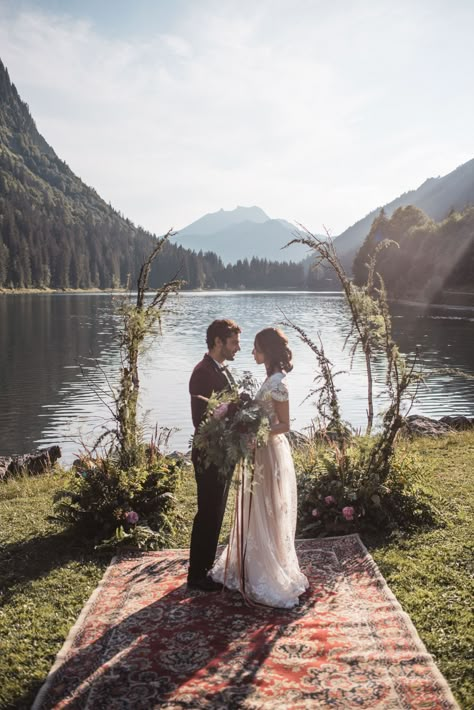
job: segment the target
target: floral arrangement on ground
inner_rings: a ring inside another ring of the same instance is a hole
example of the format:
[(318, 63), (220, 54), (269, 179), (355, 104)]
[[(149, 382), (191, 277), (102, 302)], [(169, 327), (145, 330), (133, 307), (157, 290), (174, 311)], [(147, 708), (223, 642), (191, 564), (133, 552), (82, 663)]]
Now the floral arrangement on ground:
[(383, 470), (371, 467), (372, 453), (377, 444), (377, 437), (353, 436), (342, 451), (334, 442), (313, 440), (294, 451), (295, 463), (298, 475), (299, 522), (300, 534), (309, 535), (345, 534), (357, 531), (384, 530), (389, 533), (401, 528), (432, 524), (436, 521), (437, 512), (428, 482), (428, 472), (421, 457), (405, 452), (402, 446), (396, 448), (388, 466)]
[(72, 470), (68, 488), (57, 492), (54, 499), (54, 514), (51, 519), (76, 528), (80, 534), (96, 539), (98, 549), (120, 545), (129, 545), (143, 549), (158, 549), (167, 545), (172, 534), (178, 517), (176, 493), (181, 479), (181, 461), (150, 450), (141, 465), (122, 470), (114, 457), (94, 458), (87, 456), (79, 458)]

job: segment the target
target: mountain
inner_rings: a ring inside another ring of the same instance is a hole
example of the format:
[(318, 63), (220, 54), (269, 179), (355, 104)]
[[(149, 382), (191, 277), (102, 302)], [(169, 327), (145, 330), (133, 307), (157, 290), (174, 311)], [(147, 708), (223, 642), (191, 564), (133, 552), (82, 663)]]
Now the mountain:
[[(129, 281), (133, 284), (145, 256), (149, 254), (156, 238), (153, 234), (136, 226), (103, 200), (94, 189), (86, 185), (55, 152), (38, 130), (26, 104), (22, 101), (4, 66), (0, 60), (0, 289), (21, 288), (105, 288), (123, 286)], [(292, 239), (294, 226), (282, 219), (271, 219), (260, 207), (240, 207), (230, 211), (221, 210), (203, 217), (182, 230), (174, 243), (167, 244), (151, 273), (150, 284), (154, 288), (178, 274), (186, 283), (186, 288), (330, 288), (333, 283), (329, 274), (308, 271), (308, 262), (302, 263), (307, 251), (297, 244), (286, 250), (280, 249)], [(417, 190), (407, 193), (385, 207), (387, 219), (400, 206), (412, 204), (422, 209), (434, 219), (444, 219), (453, 209), (462, 210), (469, 202), (474, 203), (474, 159), (443, 178), (429, 179)], [(378, 211), (374, 211), (335, 239), (336, 247), (350, 266), (357, 250), (364, 240)], [(443, 231), (440, 238), (450, 239), (450, 232)], [(284, 264), (290, 260), (301, 262), (290, 267)], [(456, 267), (456, 279), (465, 273)]]
[[(4, 65), (0, 60), (0, 289), (25, 288), (114, 288), (136, 282), (138, 271), (157, 239), (154, 235), (136, 226), (103, 200), (93, 188), (87, 186), (57, 155), (38, 130), (26, 104), (22, 101)], [(155, 288), (178, 274), (186, 283), (186, 288), (304, 288), (313, 283), (302, 266), (269, 262), (267, 252), (264, 260), (254, 260), (226, 267), (216, 254), (200, 254), (169, 242), (152, 267), (150, 286)], [(217, 234), (219, 229), (232, 229), (244, 224), (264, 225), (271, 222), (263, 211), (256, 207), (247, 208), (239, 207), (230, 213), (220, 212), (197, 221), (198, 227), (206, 233)], [(274, 220), (275, 230), (283, 231), (284, 243), (290, 240), (284, 224)]]
[[(383, 207), (386, 216), (390, 217), (398, 208), (411, 205), (417, 207), (434, 220), (440, 221), (447, 217), (451, 211), (461, 211), (468, 206), (474, 204), (474, 158), (445, 176), (427, 179), (421, 186), (398, 197)], [(346, 230), (333, 241), (339, 255), (346, 265), (351, 265), (355, 255), (369, 233), (372, 224), (382, 207), (378, 207)]]
[(80, 288), (117, 286), (125, 283), (129, 273), (135, 274), (144, 253), (151, 251), (153, 236), (137, 228), (105, 202), (94, 190), (83, 183), (59, 157), (39, 132), (26, 104), (22, 101), (4, 66), (0, 60), (0, 287), (17, 288), (33, 287)]
[(295, 226), (282, 219), (271, 219), (258, 207), (239, 207), (230, 211), (221, 210), (205, 216), (181, 230), (174, 238), (174, 242), (186, 248), (205, 253), (211, 251), (219, 256), (224, 263), (235, 263), (239, 260), (258, 258), (281, 262), (288, 261), (301, 261), (305, 255), (305, 249), (298, 245), (282, 249), (293, 237)]
[(353, 271), (355, 282), (361, 284), (367, 280), (367, 264), (382, 240), (390, 240), (397, 243), (377, 252), (376, 270), (382, 277), (389, 296), (394, 299), (412, 299), (429, 303), (454, 303), (474, 304), (474, 207), (467, 207), (461, 212), (452, 211), (443, 221), (434, 221), (418, 208), (412, 206), (400, 207), (388, 218), (382, 210), (374, 221), (368, 235), (354, 260)]
[(40, 134), (26, 104), (20, 98), (15, 86), (10, 82), (8, 72), (0, 60), (0, 147), (1, 193), (3, 197), (19, 192), (29, 192), (29, 197), (38, 208), (51, 213), (56, 209), (64, 210), (70, 221), (72, 217), (84, 215), (86, 211), (98, 219), (111, 216), (120, 217), (97, 194), (94, 190), (86, 186), (69, 168), (66, 163), (60, 160), (53, 149)]
[(233, 210), (227, 211), (221, 208), (218, 212), (207, 214), (197, 220), (179, 231), (180, 237), (191, 235), (200, 235), (202, 236), (214, 234), (231, 226), (244, 222), (259, 223), (265, 222), (270, 218), (258, 207), (245, 207), (239, 206)]

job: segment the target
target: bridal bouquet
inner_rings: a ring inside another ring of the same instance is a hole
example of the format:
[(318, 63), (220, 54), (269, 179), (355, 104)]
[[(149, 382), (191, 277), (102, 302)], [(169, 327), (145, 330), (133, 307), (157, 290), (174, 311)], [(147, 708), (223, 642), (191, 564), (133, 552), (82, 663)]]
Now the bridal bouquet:
[(206, 465), (214, 465), (225, 474), (233, 470), (238, 462), (244, 460), (249, 461), (253, 460), (255, 448), (267, 442), (270, 430), (270, 423), (267, 415), (259, 403), (253, 399), (250, 393), (245, 391), (239, 392), (237, 387), (230, 391), (223, 391), (212, 395), (207, 404), (207, 411), (206, 416), (194, 437), (194, 446), (199, 449)]

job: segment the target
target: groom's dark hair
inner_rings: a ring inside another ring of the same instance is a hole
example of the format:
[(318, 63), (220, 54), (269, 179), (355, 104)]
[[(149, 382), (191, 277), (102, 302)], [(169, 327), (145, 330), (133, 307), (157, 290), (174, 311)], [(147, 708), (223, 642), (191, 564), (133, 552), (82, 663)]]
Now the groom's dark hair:
[(220, 338), (223, 342), (232, 335), (241, 333), (241, 329), (234, 321), (227, 319), (223, 319), (219, 320), (214, 320), (209, 326), (206, 333), (206, 340), (208, 348), (211, 349), (214, 347), (216, 338)]

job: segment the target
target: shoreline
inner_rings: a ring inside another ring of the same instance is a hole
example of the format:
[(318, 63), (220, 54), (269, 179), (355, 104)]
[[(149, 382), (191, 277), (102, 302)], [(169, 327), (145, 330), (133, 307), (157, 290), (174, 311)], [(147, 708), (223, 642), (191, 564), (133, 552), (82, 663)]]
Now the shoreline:
[[(419, 414), (408, 415), (405, 419), (405, 434), (410, 435), (410, 428), (412, 435), (423, 437), (444, 436), (468, 430), (474, 430), (474, 415), (453, 413), (435, 417)], [(0, 453), (0, 475), (2, 466), (6, 466), (13, 461), (28, 457), (32, 457), (48, 451), (56, 446), (60, 448), (64, 442), (59, 439), (44, 445), (39, 445), (28, 452), (20, 453)], [(288, 437), (297, 447), (300, 440), (307, 440), (312, 437), (303, 433), (305, 428), (301, 430), (290, 430)], [(166, 452), (167, 456), (185, 459), (190, 459), (192, 449), (188, 446), (186, 450), (173, 449)], [(59, 465), (67, 470), (74, 464), (59, 462), (59, 458), (63, 458), (60, 452), (58, 459)], [(316, 432), (314, 436), (317, 440), (322, 432)], [(378, 430), (374, 429), (376, 435)], [(358, 433), (353, 435), (357, 437)]]
[[(10, 289), (4, 288), (0, 288), (0, 296), (30, 295), (41, 294), (45, 295), (66, 294), (101, 294), (105, 295), (122, 294), (127, 293), (127, 289), (123, 288), (109, 288), (103, 289), (95, 288), (85, 289), (63, 288), (59, 289), (47, 288), (30, 288), (22, 289), (16, 288)], [(473, 304), (474, 293), (465, 292), (458, 294), (468, 296), (469, 302), (453, 304), (454, 303), (432, 303), (414, 298), (400, 299), (389, 299), (389, 304), (431, 308), (442, 308), (448, 310), (465, 310), (474, 311), (474, 302)], [(259, 289), (198, 289), (181, 289), (186, 293), (200, 293), (229, 292), (244, 293), (249, 291), (258, 293)], [(303, 290), (288, 288), (286, 289), (260, 289), (266, 292), (277, 292), (322, 293), (343, 293), (342, 291), (330, 290)], [(151, 287), (148, 292), (152, 293), (155, 290)]]
[(467, 310), (474, 311), (474, 305), (470, 304), (462, 304), (434, 303), (428, 303), (423, 301), (419, 301), (406, 299), (395, 300), (389, 299), (389, 304), (400, 305), (414, 306), (418, 307), (441, 308), (449, 310), (460, 310), (464, 311)]
[(80, 293), (88, 294), (95, 293), (99, 294), (122, 293), (126, 292), (126, 288), (106, 289), (96, 289), (98, 288), (84, 289), (62, 288), (61, 289), (45, 288), (28, 288), (22, 289), (16, 288), (10, 289), (4, 288), (0, 288), (0, 295), (9, 295), (48, 294), (55, 294)]

